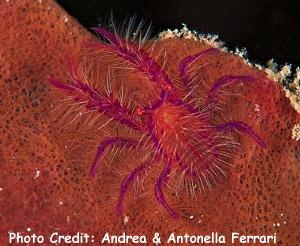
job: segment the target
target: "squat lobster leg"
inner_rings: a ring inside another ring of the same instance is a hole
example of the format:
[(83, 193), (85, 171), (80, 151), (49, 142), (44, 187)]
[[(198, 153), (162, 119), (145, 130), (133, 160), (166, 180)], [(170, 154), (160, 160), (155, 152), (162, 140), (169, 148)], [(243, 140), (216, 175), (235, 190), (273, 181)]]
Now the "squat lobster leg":
[(166, 183), (168, 179), (168, 175), (170, 174), (171, 168), (169, 162), (160, 175), (157, 181), (154, 186), (155, 188), (155, 194), (158, 201), (167, 211), (170, 215), (171, 216), (176, 219), (177, 217), (178, 219), (178, 214), (169, 206), (165, 198), (163, 191), (163, 187), (165, 183)]
[(187, 74), (188, 70), (188, 66), (194, 62), (207, 55), (211, 54), (215, 54), (219, 52), (220, 52), (220, 50), (216, 48), (210, 48), (196, 54), (185, 57), (180, 63), (178, 68), (181, 79), (184, 85), (189, 92), (192, 91), (191, 82), (191, 80)]
[(243, 82), (249, 83), (253, 83), (255, 80), (255, 78), (251, 76), (243, 75), (236, 75), (238, 76), (230, 75), (226, 75), (217, 79), (214, 83), (208, 94), (207, 99), (207, 104), (217, 103), (218, 98), (218, 94), (220, 90), (221, 89), (227, 85), (232, 84), (245, 83)]
[(243, 122), (235, 121), (230, 121), (216, 126), (217, 129), (221, 131), (230, 130), (239, 130), (244, 132), (248, 134), (260, 147), (264, 148), (268, 147), (267, 146), (263, 139), (260, 138), (252, 129), (249, 125)]
[(129, 147), (136, 146), (138, 143), (138, 141), (133, 140), (125, 138), (121, 138), (118, 137), (114, 138), (110, 138), (106, 140), (102, 141), (98, 147), (97, 152), (91, 167), (89, 172), (90, 176), (94, 176), (100, 159), (103, 155), (106, 149), (111, 146), (125, 147)]
[(127, 191), (130, 185), (134, 183), (138, 176), (148, 168), (152, 163), (153, 162), (146, 161), (139, 166), (137, 167), (126, 176), (122, 182), (120, 189), (120, 193), (118, 201), (116, 211), (117, 209), (117, 213), (120, 217), (123, 213), (123, 202)]

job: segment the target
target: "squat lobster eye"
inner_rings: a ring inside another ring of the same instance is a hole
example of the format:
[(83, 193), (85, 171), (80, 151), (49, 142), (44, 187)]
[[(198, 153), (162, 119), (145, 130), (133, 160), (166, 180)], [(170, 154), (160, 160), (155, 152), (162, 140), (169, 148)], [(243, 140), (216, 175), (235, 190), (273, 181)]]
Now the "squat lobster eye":
[(163, 85), (163, 89), (168, 92), (170, 92), (173, 88), (171, 84), (168, 83)]
[(138, 107), (136, 111), (136, 114), (140, 116), (144, 115), (145, 111), (142, 107)]

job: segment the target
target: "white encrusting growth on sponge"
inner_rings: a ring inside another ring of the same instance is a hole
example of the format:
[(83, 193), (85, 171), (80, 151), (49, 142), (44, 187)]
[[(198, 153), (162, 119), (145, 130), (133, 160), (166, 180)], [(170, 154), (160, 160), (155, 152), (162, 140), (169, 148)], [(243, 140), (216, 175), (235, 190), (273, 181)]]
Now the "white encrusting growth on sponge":
[(34, 175), (33, 179), (37, 179), (40, 175), (40, 171), (38, 170), (36, 170), (35, 177)]
[(196, 41), (200, 41), (205, 43), (206, 44), (216, 48), (223, 49), (224, 42), (218, 40), (218, 35), (212, 34), (200, 34), (196, 31), (192, 31), (188, 29), (186, 25), (183, 22), (182, 25), (183, 26), (180, 30), (176, 29), (172, 30), (169, 29), (160, 33), (159, 35), (159, 39), (162, 40), (168, 39), (170, 38), (181, 37), (185, 39), (192, 39)]
[(300, 140), (300, 124), (297, 124), (293, 127), (292, 132), (292, 138), (296, 140), (296, 141)]

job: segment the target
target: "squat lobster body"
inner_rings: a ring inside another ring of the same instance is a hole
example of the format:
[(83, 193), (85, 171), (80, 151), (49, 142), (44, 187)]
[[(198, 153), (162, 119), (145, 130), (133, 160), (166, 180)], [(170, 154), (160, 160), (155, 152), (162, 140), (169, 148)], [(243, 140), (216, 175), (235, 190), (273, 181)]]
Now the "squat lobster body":
[[(126, 176), (121, 184), (119, 198), (117, 205), (117, 214), (123, 214), (123, 203), (128, 189), (144, 171), (157, 163), (164, 163), (162, 170), (154, 185), (155, 195), (158, 201), (172, 217), (176, 218), (178, 214), (168, 203), (163, 191), (165, 185), (168, 181), (171, 174), (179, 173), (184, 179), (191, 180), (204, 189), (226, 176), (226, 172), (231, 163), (230, 163), (236, 143), (229, 131), (237, 130), (248, 135), (261, 147), (265, 148), (266, 144), (252, 129), (249, 125), (242, 121), (225, 121), (220, 123), (215, 120), (214, 113), (218, 106), (220, 93), (227, 85), (244, 84), (253, 84), (257, 78), (247, 75), (223, 75), (215, 81), (204, 98), (202, 98), (201, 108), (194, 103), (197, 93), (194, 87), (195, 82), (189, 72), (189, 67), (204, 57), (213, 56), (220, 53), (219, 49), (211, 48), (186, 57), (177, 65), (178, 76), (170, 76), (163, 67), (143, 46), (143, 42), (137, 44), (129, 40), (124, 40), (114, 33), (101, 28), (93, 28), (109, 43), (87, 43), (89, 48), (98, 52), (102, 52), (108, 56), (114, 56), (119, 58), (143, 75), (150, 87), (154, 96), (146, 105), (140, 105), (136, 102), (134, 106), (125, 105), (116, 95), (103, 93), (85, 78), (79, 75), (74, 61), (70, 61), (70, 68), (71, 80), (68, 84), (55, 79), (49, 81), (57, 88), (62, 90), (87, 109), (106, 115), (116, 122), (125, 126), (132, 130), (140, 133), (140, 138), (118, 136), (109, 138), (99, 144), (95, 158), (90, 169), (90, 175), (95, 176), (97, 168), (101, 168), (101, 160), (107, 149), (113, 146), (131, 149), (145, 147), (149, 150), (145, 159)], [(96, 83), (103, 83), (101, 80)], [(144, 98), (152, 97), (147, 95)], [(148, 93), (145, 89), (144, 94)]]

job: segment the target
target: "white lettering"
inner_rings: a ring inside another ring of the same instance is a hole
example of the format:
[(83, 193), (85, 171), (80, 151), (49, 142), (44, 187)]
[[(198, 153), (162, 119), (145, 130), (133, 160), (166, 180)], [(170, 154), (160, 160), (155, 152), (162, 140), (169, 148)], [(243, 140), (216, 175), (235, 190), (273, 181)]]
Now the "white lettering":
[(57, 232), (53, 232), (55, 233), (52, 233), (49, 239), (51, 243), (59, 244), (62, 243), (69, 243), (80, 244), (87, 243), (89, 242), (89, 238), (90, 236), (88, 234), (82, 233), (79, 232), (74, 235), (59, 235), (59, 233)]
[(16, 237), (16, 234), (12, 232), (7, 233), (9, 234), (9, 243), (11, 244)]
[(235, 232), (232, 233), (231, 241), (234, 245), (235, 242), (238, 242), (242, 244), (253, 244), (257, 243), (264, 244), (269, 244), (271, 243), (276, 244), (276, 233), (273, 235), (240, 235), (239, 233)]
[(105, 233), (101, 241), (102, 245), (104, 243), (109, 243), (109, 244), (113, 243), (126, 244), (131, 243), (136, 244), (143, 243), (141, 244), (146, 244), (147, 243), (147, 239), (146, 236), (142, 235), (143, 236), (133, 235), (126, 235), (126, 234), (124, 231), (123, 234), (119, 235), (110, 235), (109, 233)]
[(15, 243), (23, 244), (25, 243), (29, 244), (30, 243), (34, 244), (35, 243), (43, 243), (44, 241), (44, 237), (41, 235), (37, 235), (34, 233), (31, 235), (23, 235), (19, 232), (15, 233), (16, 232), (8, 232), (8, 236), (9, 242), (10, 244)]
[(239, 237), (239, 233), (235, 232), (233, 232), (232, 235), (232, 243), (234, 244), (236, 239), (240, 238)]
[(167, 242), (167, 243), (178, 244), (184, 244), (182, 243), (189, 244), (196, 244), (217, 243), (221, 243), (219, 244), (225, 243), (225, 236), (223, 235), (218, 235), (218, 233), (214, 232), (212, 232), (211, 235), (187, 235), (189, 234), (181, 235), (176, 235), (173, 233), (170, 234), (168, 239)]

